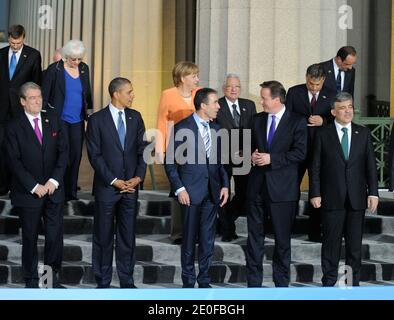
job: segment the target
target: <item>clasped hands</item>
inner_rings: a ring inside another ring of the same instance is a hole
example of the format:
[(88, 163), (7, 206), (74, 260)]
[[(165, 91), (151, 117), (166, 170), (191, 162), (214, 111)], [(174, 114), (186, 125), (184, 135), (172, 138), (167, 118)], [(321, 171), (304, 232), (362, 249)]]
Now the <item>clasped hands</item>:
[(252, 155), (251, 159), (253, 164), (259, 166), (263, 166), (271, 164), (271, 159), (270, 154), (266, 153), (259, 153), (257, 148), (252, 154)]
[(120, 190), (120, 193), (134, 193), (136, 190), (136, 186), (142, 181), (140, 177), (134, 177), (129, 180), (125, 181), (126, 180), (117, 179), (113, 184), (113, 186)]
[(38, 184), (34, 192), (39, 198), (42, 198), (48, 194), (49, 195), (53, 195), (54, 191), (55, 193), (56, 188), (55, 184), (48, 180), (45, 185)]
[(312, 115), (308, 118), (308, 122), (307, 126), (311, 127), (322, 126), (323, 124), (323, 118), (321, 116), (317, 115)]

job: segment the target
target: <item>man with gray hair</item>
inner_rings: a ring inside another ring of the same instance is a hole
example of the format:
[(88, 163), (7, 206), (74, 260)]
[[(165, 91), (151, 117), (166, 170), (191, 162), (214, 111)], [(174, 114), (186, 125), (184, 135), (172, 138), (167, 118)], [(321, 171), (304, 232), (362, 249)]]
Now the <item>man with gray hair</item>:
[[(220, 109), (217, 115), (216, 121), (220, 126), (228, 131), (229, 138), (229, 157), (230, 163), (224, 166), (229, 178), (234, 177), (234, 195), (231, 201), (219, 210), (219, 231), (222, 236), (222, 241), (227, 242), (237, 239), (238, 237), (235, 230), (235, 222), (237, 218), (245, 212), (244, 203), (245, 205), (248, 175), (234, 175), (233, 170), (237, 167), (242, 167), (243, 164), (234, 164), (234, 156), (243, 157), (243, 134), (245, 129), (251, 129), (252, 120), (256, 112), (256, 107), (253, 101), (246, 99), (240, 98), (241, 90), (241, 85), (239, 76), (235, 74), (228, 74), (226, 77), (222, 87), (224, 95), (219, 101)], [(232, 150), (231, 146), (238, 145), (237, 150)], [(238, 139), (238, 141), (233, 141), (233, 139)]]
[(310, 174), (310, 201), (314, 208), (321, 208), (323, 233), (321, 258), (323, 276), (322, 280), (323, 286), (334, 286), (338, 276), (338, 268), (341, 252), (342, 235), (345, 237), (346, 265), (352, 267), (352, 284), (346, 283), (358, 287), (360, 279), (363, 229), (366, 206), (373, 214), (376, 210), (378, 205), (378, 187), (376, 161), (370, 133), (367, 128), (353, 123), (353, 99), (349, 93), (341, 92), (336, 97), (332, 105), (331, 113), (335, 118), (334, 123), (321, 128), (316, 133), (313, 150), (313, 157)]
[[(325, 80), (325, 74), (323, 68), (320, 64), (313, 64), (308, 67), (306, 73), (306, 82), (292, 87), (288, 90), (286, 101), (286, 106), (292, 111), (300, 115), (306, 119), (308, 123), (308, 140), (307, 157), (305, 161), (300, 164), (299, 171), (299, 183), (301, 184), (307, 168), (309, 169), (311, 161), (313, 139), (317, 128), (325, 125), (333, 120), (331, 113), (331, 104), (337, 92), (327, 87), (323, 87)], [(308, 212), (310, 217), (309, 222), (308, 235), (310, 241), (321, 242), (321, 217), (320, 210), (315, 210), (309, 207)]]
[(58, 274), (61, 268), (63, 248), (63, 214), (64, 192), (63, 178), (67, 163), (67, 144), (64, 136), (63, 127), (57, 117), (46, 113), (41, 113), (42, 107), (42, 97), (40, 88), (36, 83), (29, 82), (21, 86), (20, 95), (20, 101), (24, 108), (24, 112), (18, 117), (12, 120), (7, 127), (5, 139), (6, 157), (11, 173), (11, 191), (10, 196), (11, 202), (19, 216), (22, 230), (22, 264), (24, 280), (27, 288), (38, 288), (38, 274), (37, 270), (38, 262), (37, 243), (42, 216), (44, 221), (45, 246), (44, 255), (44, 264), (52, 268), (53, 282), (53, 288), (64, 288), (59, 282)]

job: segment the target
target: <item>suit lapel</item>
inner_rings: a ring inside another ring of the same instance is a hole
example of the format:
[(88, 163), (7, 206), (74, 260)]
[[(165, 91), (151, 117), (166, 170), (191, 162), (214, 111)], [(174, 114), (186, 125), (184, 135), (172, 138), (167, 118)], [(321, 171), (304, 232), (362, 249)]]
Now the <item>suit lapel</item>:
[[(271, 149), (275, 146), (276, 142), (281, 140), (280, 137), (282, 134), (286, 132), (287, 123), (290, 117), (290, 114), (288, 110), (286, 110), (281, 119), (275, 131), (271, 145), (270, 149)], [(266, 130), (268, 130), (266, 124)], [(267, 140), (267, 139), (268, 138), (264, 139)]]
[(329, 132), (332, 141), (332, 145), (336, 150), (339, 154), (341, 158), (345, 163), (346, 161), (343, 152), (342, 148), (338, 135), (335, 124), (332, 124), (330, 129)]
[(129, 146), (129, 145), (132, 140), (132, 136), (134, 131), (133, 124), (134, 120), (132, 116), (131, 117), (131, 112), (130, 110), (126, 108), (125, 111), (126, 129), (125, 147), (125, 151)]
[(309, 95), (308, 90), (306, 86), (306, 85), (301, 89), (303, 89), (302, 98), (301, 96), (306, 112), (306, 114), (310, 115), (313, 114), (310, 103), (309, 99)]
[(4, 70), (6, 70), (7, 71), (3, 73), (6, 74), (6, 79), (3, 80), (9, 81), (9, 65), (8, 58), (9, 47), (7, 47), (8, 50), (5, 50), (3, 51), (4, 53), (1, 58), (2, 60), (2, 66), (0, 66)]
[[(261, 143), (262, 148), (263, 149), (258, 151), (260, 152), (264, 152), (268, 151), (267, 142), (267, 133), (268, 113), (264, 112), (262, 117), (261, 120), (262, 136), (258, 135), (260, 138), (262, 142), (260, 143), (255, 144), (259, 147)], [(251, 151), (254, 152), (254, 150)]]
[(236, 127), (235, 124), (232, 114), (230, 110), (226, 99), (224, 99), (224, 106), (225, 106), (223, 111), (226, 117), (228, 122), (229, 122), (234, 129)]
[(52, 137), (51, 126), (49, 119), (42, 113), (41, 114), (42, 129), (43, 133), (42, 131), (43, 140), (42, 138), (43, 144), (42, 146), (44, 150), (45, 149), (49, 140)]
[(244, 128), (248, 125), (245, 122), (245, 121), (247, 118), (247, 109), (242, 101), (239, 99), (240, 115), (240, 128)]
[(350, 145), (349, 156), (349, 161), (352, 160), (355, 154), (355, 148), (357, 148), (357, 145), (360, 145), (359, 139), (360, 137), (359, 132), (356, 126), (352, 123), (352, 128)]

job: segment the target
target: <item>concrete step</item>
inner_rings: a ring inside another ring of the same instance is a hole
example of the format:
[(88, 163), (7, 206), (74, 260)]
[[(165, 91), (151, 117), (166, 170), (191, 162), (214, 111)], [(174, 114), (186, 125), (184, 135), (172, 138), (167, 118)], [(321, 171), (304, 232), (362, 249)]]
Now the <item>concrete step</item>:
[[(155, 263), (149, 263), (137, 262), (135, 267), (134, 278), (136, 285), (145, 284), (159, 284), (164, 283), (181, 284), (181, 269), (180, 264), (166, 265)], [(62, 283), (69, 285), (94, 284), (95, 281), (91, 265), (86, 263), (76, 263), (64, 262), (60, 275), (60, 279)], [(246, 283), (246, 269), (245, 265), (226, 263), (214, 263), (210, 270), (210, 275), (213, 283)], [(390, 281), (394, 280), (394, 264), (389, 262), (382, 262), (369, 260), (362, 263), (361, 276), (361, 281)], [(294, 261), (291, 265), (291, 282), (300, 282), (305, 283), (316, 282), (320, 282), (322, 276), (320, 264), (316, 262), (307, 263)], [(22, 270), (21, 265), (16, 263), (0, 261), (0, 285), (23, 283)], [(264, 282), (272, 282), (272, 265), (269, 263), (264, 263)], [(113, 272), (113, 284), (119, 283), (115, 266)], [(197, 264), (195, 269), (198, 270)]]

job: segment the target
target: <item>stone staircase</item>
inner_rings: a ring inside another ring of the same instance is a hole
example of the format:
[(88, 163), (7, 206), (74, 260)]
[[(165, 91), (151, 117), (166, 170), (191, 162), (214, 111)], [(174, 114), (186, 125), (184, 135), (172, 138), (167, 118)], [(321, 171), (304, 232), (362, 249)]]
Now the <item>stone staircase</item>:
[[(137, 237), (135, 280), (137, 287), (181, 287), (180, 246), (171, 244), (168, 235), (170, 231), (170, 215), (172, 202), (167, 198), (167, 192), (141, 191), (136, 231)], [(80, 194), (81, 200), (68, 203), (64, 210), (64, 245), (63, 264), (60, 281), (70, 287), (94, 287), (95, 283), (91, 265), (91, 235), (93, 223), (93, 198), (88, 194)], [(361, 281), (367, 284), (394, 284), (394, 201), (387, 199), (380, 206), (378, 215), (367, 215), (365, 222), (365, 232), (363, 244), (363, 260)], [(308, 217), (304, 214), (307, 210), (307, 201), (300, 200), (300, 212), (296, 219), (292, 239), (292, 254), (291, 277), (292, 286), (310, 286), (319, 285), (321, 277), (320, 256), (321, 244), (307, 241)], [(0, 287), (15, 287), (24, 286), (21, 267), (21, 243), (19, 221), (12, 208), (9, 199), (2, 197), (0, 201)], [(213, 264), (211, 271), (212, 280), (215, 286), (234, 287), (246, 286), (245, 252), (247, 232), (246, 217), (240, 217), (237, 221), (237, 232), (240, 238), (230, 243), (221, 242), (219, 236), (216, 240)], [(266, 240), (266, 255), (264, 263), (264, 286), (272, 286), (272, 271), (271, 264), (274, 245), (273, 236), (269, 233)], [(39, 255), (42, 262), (44, 246), (44, 237), (39, 237)], [(119, 286), (115, 265), (112, 286)]]

